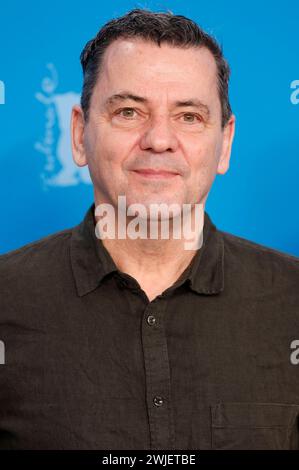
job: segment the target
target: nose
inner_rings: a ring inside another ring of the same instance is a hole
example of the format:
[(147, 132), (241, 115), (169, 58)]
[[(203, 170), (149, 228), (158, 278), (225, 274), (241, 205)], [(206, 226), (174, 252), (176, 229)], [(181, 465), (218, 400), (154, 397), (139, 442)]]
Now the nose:
[(171, 128), (171, 124), (167, 116), (160, 116), (152, 119), (148, 127), (144, 132), (141, 138), (140, 145), (143, 150), (150, 150), (159, 153), (167, 151), (173, 152), (177, 149), (178, 145), (178, 141), (173, 129)]

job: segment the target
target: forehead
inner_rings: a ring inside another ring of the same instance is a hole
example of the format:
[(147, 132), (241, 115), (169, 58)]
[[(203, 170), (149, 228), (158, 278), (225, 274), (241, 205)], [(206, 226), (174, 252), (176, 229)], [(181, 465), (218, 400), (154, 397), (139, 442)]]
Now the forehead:
[(158, 99), (163, 94), (179, 93), (185, 95), (197, 93), (206, 98), (210, 95), (211, 100), (217, 95), (217, 68), (215, 60), (211, 52), (206, 47), (195, 47), (183, 48), (162, 43), (160, 47), (152, 42), (136, 39), (118, 39), (108, 46), (104, 54), (97, 85), (103, 94), (120, 89), (132, 89), (149, 95), (152, 91)]

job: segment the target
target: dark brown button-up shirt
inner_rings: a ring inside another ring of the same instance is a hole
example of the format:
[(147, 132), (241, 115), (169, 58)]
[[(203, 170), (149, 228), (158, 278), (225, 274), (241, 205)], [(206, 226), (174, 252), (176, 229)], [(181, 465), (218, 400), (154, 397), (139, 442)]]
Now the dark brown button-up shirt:
[(0, 339), (5, 355), (0, 364), (0, 449), (162, 449), (174, 450), (215, 449), (282, 449), (299, 448), (298, 420), (299, 412), (299, 368), (296, 351), (296, 339), (299, 347), (299, 259), (218, 230), (205, 211), (203, 245), (179, 279), (151, 302), (134, 278), (118, 269), (109, 253), (95, 234), (94, 203), (87, 212), (84, 221), (76, 227), (59, 232), (1, 256), (0, 261)]

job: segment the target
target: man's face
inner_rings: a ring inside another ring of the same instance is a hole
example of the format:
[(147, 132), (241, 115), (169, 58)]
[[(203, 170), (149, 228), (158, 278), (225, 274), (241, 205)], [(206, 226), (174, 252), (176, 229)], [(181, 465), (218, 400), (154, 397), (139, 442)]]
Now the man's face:
[[(142, 40), (120, 39), (111, 44), (106, 51), (100, 73), (91, 98), (88, 122), (84, 124), (80, 107), (73, 108), (73, 152), (76, 163), (80, 166), (88, 164), (94, 187), (96, 204), (104, 202), (112, 203), (116, 208), (118, 195), (125, 195), (127, 204), (142, 203), (147, 207), (152, 203), (180, 204), (189, 203), (204, 203), (216, 174), (225, 173), (229, 164), (229, 159), (234, 130), (234, 115), (223, 131), (221, 127), (221, 107), (217, 87), (217, 67), (213, 56), (207, 48), (194, 48), (184, 49), (163, 44), (159, 46)], [(169, 172), (153, 175), (150, 170)]]

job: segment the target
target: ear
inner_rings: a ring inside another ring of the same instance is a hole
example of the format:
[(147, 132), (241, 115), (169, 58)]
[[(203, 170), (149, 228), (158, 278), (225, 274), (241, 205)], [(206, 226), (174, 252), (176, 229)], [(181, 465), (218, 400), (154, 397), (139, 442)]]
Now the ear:
[(232, 145), (233, 140), (235, 131), (235, 119), (236, 121), (235, 115), (232, 115), (223, 130), (222, 143), (222, 149), (217, 169), (217, 174), (225, 174), (229, 167), (230, 158)]
[(71, 122), (71, 137), (72, 151), (73, 159), (77, 166), (81, 167), (87, 165), (87, 161), (84, 146), (84, 133), (85, 125), (84, 116), (82, 108), (78, 105), (74, 105), (72, 109)]

